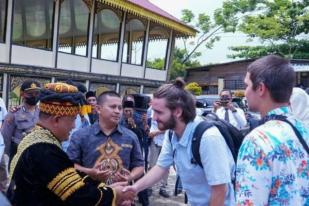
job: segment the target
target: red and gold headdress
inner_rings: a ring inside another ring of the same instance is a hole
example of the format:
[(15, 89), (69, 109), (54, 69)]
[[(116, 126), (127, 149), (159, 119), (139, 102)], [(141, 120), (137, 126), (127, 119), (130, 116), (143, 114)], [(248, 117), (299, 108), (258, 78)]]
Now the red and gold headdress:
[(85, 99), (82, 93), (78, 91), (77, 87), (64, 83), (57, 82), (59, 83), (50, 83), (46, 84), (40, 95), (40, 102), (39, 107), (41, 112), (57, 116), (74, 116), (78, 114), (81, 114), (82, 108), (85, 102)]

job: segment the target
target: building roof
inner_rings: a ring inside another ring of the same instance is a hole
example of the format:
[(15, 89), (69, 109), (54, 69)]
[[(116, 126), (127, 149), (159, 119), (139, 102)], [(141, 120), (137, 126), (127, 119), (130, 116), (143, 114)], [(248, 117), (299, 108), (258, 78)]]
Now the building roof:
[(195, 35), (198, 31), (192, 27), (185, 24), (170, 14), (153, 4), (148, 0), (96, 0), (99, 2), (110, 5), (110, 6), (118, 8), (122, 10), (127, 11), (136, 15), (150, 20), (154, 22), (158, 23), (176, 31), (175, 35), (178, 37), (191, 36), (195, 36)]
[[(194, 71), (207, 71), (210, 69), (214, 67), (232, 65), (230, 64), (246, 63), (250, 63), (256, 60), (257, 59), (244, 59), (246, 60), (241, 60), (228, 62), (216, 64), (211, 64), (203, 66), (191, 68), (189, 68), (185, 69), (189, 72)], [(309, 59), (291, 59), (290, 61), (296, 72), (297, 71), (309, 71)]]

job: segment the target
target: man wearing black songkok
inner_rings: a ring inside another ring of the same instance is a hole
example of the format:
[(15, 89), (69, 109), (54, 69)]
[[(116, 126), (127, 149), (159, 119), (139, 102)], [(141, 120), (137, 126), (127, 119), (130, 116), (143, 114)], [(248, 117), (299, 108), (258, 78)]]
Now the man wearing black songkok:
[(46, 206), (71, 205), (77, 206), (82, 205), (113, 205), (120, 203), (124, 200), (133, 198), (133, 193), (121, 193), (122, 186), (118, 185), (113, 187), (109, 187), (102, 183), (97, 182), (88, 177), (76, 171), (73, 164), (65, 153), (61, 149), (61, 142), (67, 139), (70, 131), (74, 126), (74, 122), (77, 114), (81, 111), (81, 106), (85, 103), (84, 96), (74, 86), (63, 83), (50, 83), (45, 86), (40, 95), (40, 107), (39, 122), (33, 131), (24, 138), (18, 147), (17, 153), (13, 159), (11, 165), (11, 175), (16, 185), (14, 201), (15, 206), (21, 205), (25, 206), (42, 205)]

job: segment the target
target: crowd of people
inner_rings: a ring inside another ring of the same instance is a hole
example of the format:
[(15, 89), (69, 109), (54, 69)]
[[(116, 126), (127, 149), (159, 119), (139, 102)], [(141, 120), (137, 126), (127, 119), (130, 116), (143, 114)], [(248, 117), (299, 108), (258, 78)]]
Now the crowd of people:
[[(144, 206), (151, 205), (149, 197), (155, 184), (159, 182), (159, 195), (165, 198), (169, 198), (171, 191), (166, 190), (170, 167), (174, 166), (178, 177), (176, 189), (181, 188), (185, 193), (191, 206), (276, 205), (309, 205), (309, 97), (304, 90), (295, 87), (295, 72), (288, 60), (275, 55), (270, 55), (259, 59), (250, 64), (244, 81), (246, 86), (245, 94), (249, 109), (260, 114), (262, 118), (246, 134), (239, 148), (232, 151), (225, 135), (219, 128), (213, 125), (202, 132), (198, 149), (198, 160), (193, 153), (192, 146), (197, 138), (195, 131), (203, 121), (214, 121), (196, 114), (196, 100), (190, 92), (184, 89), (185, 82), (178, 77), (173, 83), (164, 84), (154, 92), (151, 101), (144, 95), (126, 95), (122, 97), (114, 91), (105, 91), (99, 94), (88, 90), (82, 85), (72, 81), (51, 83), (42, 86), (34, 80), (26, 80), (21, 86), (22, 104), (7, 111), (5, 106), (0, 102), (0, 120), (2, 120), (0, 142), (0, 189), (3, 194), (0, 198), (0, 205), (127, 205), (134, 205), (137, 200)], [(232, 92), (228, 90), (221, 90), (220, 100), (214, 103), (214, 115), (239, 132), (249, 125), (244, 111), (232, 103)], [(239, 154), (234, 157), (235, 150)]]

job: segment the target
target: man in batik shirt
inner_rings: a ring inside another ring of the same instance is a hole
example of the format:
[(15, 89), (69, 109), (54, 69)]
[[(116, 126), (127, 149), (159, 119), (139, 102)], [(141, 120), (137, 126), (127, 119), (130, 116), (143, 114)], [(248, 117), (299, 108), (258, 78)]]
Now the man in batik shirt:
[[(245, 94), (249, 105), (249, 109), (260, 113), (265, 123), (250, 132), (245, 138), (238, 154), (236, 180), (236, 195), (237, 205), (309, 205), (309, 155), (305, 148), (309, 145), (309, 131), (300, 120), (294, 118), (291, 113), (289, 107), (289, 100), (294, 85), (295, 73), (288, 60), (282, 58), (274, 55), (271, 55), (257, 60), (249, 65), (245, 79), (246, 89)], [(282, 118), (286, 118), (291, 124), (278, 119), (278, 115)], [(301, 138), (297, 136), (295, 130), (300, 134)], [(304, 141), (302, 145), (301, 140), (302, 137)]]

